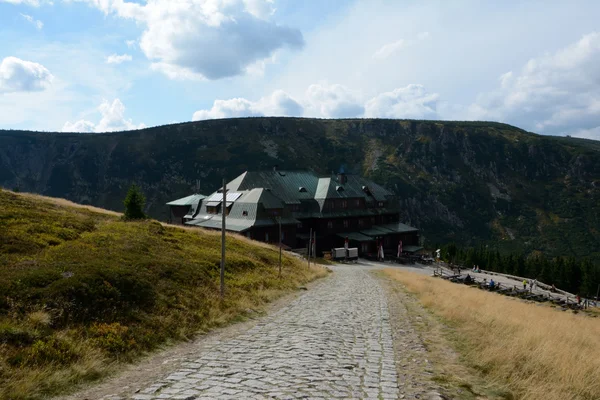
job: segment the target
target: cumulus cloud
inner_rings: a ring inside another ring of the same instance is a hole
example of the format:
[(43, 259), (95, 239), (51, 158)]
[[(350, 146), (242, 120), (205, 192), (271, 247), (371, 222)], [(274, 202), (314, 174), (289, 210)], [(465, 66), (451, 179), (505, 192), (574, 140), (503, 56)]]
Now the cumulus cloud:
[(439, 97), (438, 93), (428, 93), (422, 85), (412, 84), (402, 88), (398, 88), (390, 92), (382, 93), (366, 102), (365, 109), (365, 117), (372, 118), (401, 118), (432, 119), (438, 117), (436, 108)]
[(277, 90), (269, 96), (261, 98), (260, 100), (255, 102), (242, 98), (235, 98), (227, 100), (215, 100), (211, 109), (196, 111), (193, 115), (193, 121), (211, 119), (258, 116), (298, 116), (303, 114), (303, 107), (295, 100), (283, 91)]
[(54, 77), (47, 68), (40, 64), (28, 61), (25, 61), (15, 57), (5, 57), (0, 64), (0, 93), (19, 92), (28, 92), (45, 90), (50, 86)]
[(119, 99), (114, 99), (112, 103), (106, 100), (97, 108), (101, 115), (100, 121), (96, 124), (90, 121), (85, 120), (81, 120), (73, 122), (67, 121), (64, 125), (62, 129), (63, 132), (108, 132), (132, 130), (145, 128), (145, 124), (141, 123), (136, 125), (129, 119), (125, 119), (125, 107)]
[(108, 56), (106, 60), (107, 64), (120, 64), (127, 61), (132, 61), (132, 56), (128, 54), (119, 55), (115, 54), (111, 54), (113, 55)]
[(364, 105), (358, 98), (358, 96), (351, 92), (347, 87), (337, 84), (330, 85), (326, 84), (311, 84), (306, 92), (306, 100), (308, 107), (309, 114), (313, 116), (319, 116), (327, 118), (350, 118), (362, 115), (364, 111)]
[(194, 79), (199, 76), (212, 80), (245, 74), (247, 68), (257, 62), (271, 57), (275, 51), (285, 47), (296, 49), (301, 48), (304, 44), (303, 36), (299, 30), (280, 25), (270, 20), (275, 10), (271, 0), (190, 0), (186, 1), (150, 0), (144, 4), (140, 4), (118, 0), (84, 0), (107, 14), (114, 14), (124, 18), (132, 19), (146, 27), (139, 41), (140, 48), (149, 60), (153, 61), (153, 68), (164, 73), (171, 79)]
[(355, 118), (359, 117), (378, 118), (408, 118), (431, 119), (438, 118), (437, 105), (439, 95), (435, 93), (428, 93), (422, 85), (411, 85), (388, 92), (382, 93), (365, 101), (361, 93), (354, 92), (342, 85), (320, 83), (311, 85), (306, 91), (304, 97), (299, 100), (290, 97), (286, 92), (279, 90), (257, 101), (253, 101), (243, 98), (236, 98), (225, 100), (215, 100), (211, 108), (197, 111), (193, 116), (193, 121), (209, 119), (260, 116), (305, 116), (325, 118)]
[(532, 59), (519, 71), (509, 71), (499, 78), (500, 84), (498, 89), (490, 93), (483, 94), (469, 107), (470, 119), (493, 119), (507, 121), (542, 133), (557, 134), (572, 132), (579, 134), (592, 134), (600, 124), (600, 49), (600, 33), (593, 32), (584, 36), (578, 41), (557, 52)]
[(44, 26), (43, 22), (39, 20), (35, 20), (32, 16), (25, 14), (21, 14), (23, 13), (19, 14), (27, 21), (33, 25), (39, 30), (41, 30), (43, 27)]

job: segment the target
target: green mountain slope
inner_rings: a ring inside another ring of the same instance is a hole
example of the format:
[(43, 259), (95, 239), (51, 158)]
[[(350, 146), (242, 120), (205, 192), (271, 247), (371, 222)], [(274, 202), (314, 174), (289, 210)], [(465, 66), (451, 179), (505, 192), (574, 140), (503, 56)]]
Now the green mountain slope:
[(600, 143), (588, 140), (540, 136), (508, 125), (488, 122), (459, 122), (392, 120), (329, 120), (286, 118), (243, 118), (177, 124), (129, 132), (88, 135), (79, 134), (0, 131), (0, 184), (117, 210), (122, 210), (122, 200), (130, 183), (136, 181), (147, 194), (149, 214), (163, 220), (168, 215), (164, 202), (192, 193), (197, 179), (201, 180), (201, 192), (209, 193), (218, 187), (223, 176), (231, 179), (247, 169), (272, 168), (276, 163), (281, 169), (306, 168), (325, 173), (341, 169), (365, 175), (397, 192), (401, 196), (403, 220), (420, 228), (426, 240), (432, 243), (451, 240), (466, 245), (482, 242), (498, 244), (504, 250), (539, 250), (549, 255), (600, 256)]

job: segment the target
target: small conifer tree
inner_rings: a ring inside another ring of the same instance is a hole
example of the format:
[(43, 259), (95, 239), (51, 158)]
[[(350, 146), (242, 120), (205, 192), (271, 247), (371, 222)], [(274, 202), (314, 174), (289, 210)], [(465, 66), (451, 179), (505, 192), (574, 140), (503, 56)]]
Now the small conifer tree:
[(142, 192), (140, 188), (136, 184), (132, 184), (130, 188), (124, 201), (125, 209), (125, 213), (124, 215), (125, 219), (144, 219), (147, 217), (143, 211), (145, 204), (145, 197)]

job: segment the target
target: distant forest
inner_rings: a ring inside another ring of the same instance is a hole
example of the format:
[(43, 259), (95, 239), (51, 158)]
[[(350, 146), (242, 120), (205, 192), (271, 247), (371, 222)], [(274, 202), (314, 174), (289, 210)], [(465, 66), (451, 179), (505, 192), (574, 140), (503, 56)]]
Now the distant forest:
[(485, 270), (525, 277), (529, 279), (537, 279), (542, 282), (550, 285), (554, 284), (558, 288), (576, 294), (590, 298), (596, 298), (600, 282), (600, 266), (587, 259), (579, 260), (573, 257), (568, 258), (560, 257), (550, 259), (542, 255), (533, 254), (528, 256), (524, 254), (512, 254), (504, 255), (495, 249), (490, 249), (483, 246), (475, 248), (462, 248), (453, 243), (441, 247), (441, 254), (444, 261), (460, 264), (467, 268), (471, 268), (476, 265)]

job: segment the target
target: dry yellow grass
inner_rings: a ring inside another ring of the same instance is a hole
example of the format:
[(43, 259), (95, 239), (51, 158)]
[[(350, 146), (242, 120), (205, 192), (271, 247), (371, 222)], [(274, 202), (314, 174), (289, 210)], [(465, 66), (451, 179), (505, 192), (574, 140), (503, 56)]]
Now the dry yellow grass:
[(401, 282), (409, 292), (414, 293), (423, 305), (445, 320), (457, 335), (453, 338), (459, 352), (464, 356), (467, 363), (481, 371), (487, 378), (511, 389), (517, 399), (537, 400), (600, 399), (600, 322), (596, 319), (543, 307), (426, 276), (394, 269), (384, 271), (391, 277)]
[(87, 210), (92, 212), (116, 216), (120, 216), (123, 214), (117, 212), (92, 206), (79, 204), (62, 198), (57, 198), (49, 197), (37, 194), (20, 192), (18, 193), (13, 192), (14, 194), (36, 201), (43, 202), (47, 202), (55, 205), (60, 207), (71, 208), (78, 208)]

